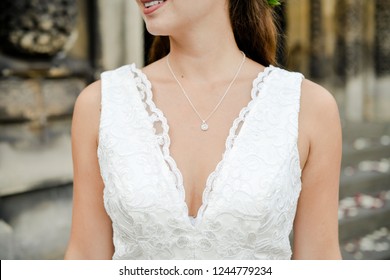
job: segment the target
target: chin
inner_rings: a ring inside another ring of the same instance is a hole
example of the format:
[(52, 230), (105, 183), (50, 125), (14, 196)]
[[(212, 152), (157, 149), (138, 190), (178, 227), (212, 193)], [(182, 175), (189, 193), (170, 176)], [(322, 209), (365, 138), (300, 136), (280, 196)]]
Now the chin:
[(169, 32), (167, 32), (167, 31), (157, 27), (157, 28), (153, 26), (148, 26), (146, 23), (146, 28), (149, 33), (154, 36), (169, 36)]
[(146, 30), (151, 34), (156, 36), (159, 35), (164, 35), (161, 33), (164, 33), (164, 28), (163, 28), (157, 23), (153, 22), (153, 20), (145, 20), (145, 22)]
[(145, 19), (145, 24), (147, 31), (151, 34), (155, 36), (168, 36), (173, 32), (171, 31), (177, 29), (170, 23), (167, 24), (167, 21), (160, 19), (162, 20), (152, 19), (147, 19), (146, 21)]

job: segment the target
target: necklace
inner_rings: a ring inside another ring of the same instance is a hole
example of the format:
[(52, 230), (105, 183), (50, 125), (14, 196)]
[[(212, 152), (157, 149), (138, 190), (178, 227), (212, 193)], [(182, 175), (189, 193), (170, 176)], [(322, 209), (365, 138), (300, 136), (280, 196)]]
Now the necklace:
[(208, 123), (207, 122), (210, 118), (216, 111), (219, 107), (229, 91), (232, 86), (237, 78), (239, 74), (246, 59), (246, 57), (245, 53), (241, 52), (243, 56), (243, 58), (236, 73), (234, 77), (228, 86), (219, 102), (217, 104), (211, 112), (206, 118), (202, 118), (202, 117), (194, 105), (186, 92), (184, 88), (173, 71), (169, 61), (169, 53), (167, 56), (167, 65), (173, 77), (174, 78), (181, 89), (182, 92), (190, 104), (192, 108), (201, 121), (201, 123), (200, 127), (202, 131), (207, 131), (209, 127)]

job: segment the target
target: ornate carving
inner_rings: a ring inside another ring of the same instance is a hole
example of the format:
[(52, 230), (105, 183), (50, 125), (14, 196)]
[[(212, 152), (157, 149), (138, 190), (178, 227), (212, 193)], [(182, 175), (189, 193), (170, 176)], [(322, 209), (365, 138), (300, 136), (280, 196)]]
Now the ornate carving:
[(26, 79), (13, 77), (15, 78), (0, 79), (0, 123), (4, 123), (12, 121), (32, 121), (36, 123), (40, 123), (45, 124), (47, 119), (56, 116), (70, 116), (76, 99), (80, 91), (85, 87), (85, 83), (82, 79), (78, 78), (48, 79)]
[(0, 37), (2, 42), (1, 46), (5, 51), (15, 53), (15, 52), (33, 55), (53, 55), (62, 50), (68, 41), (75, 26), (77, 11), (76, 4), (76, 0), (2, 0), (0, 3)]

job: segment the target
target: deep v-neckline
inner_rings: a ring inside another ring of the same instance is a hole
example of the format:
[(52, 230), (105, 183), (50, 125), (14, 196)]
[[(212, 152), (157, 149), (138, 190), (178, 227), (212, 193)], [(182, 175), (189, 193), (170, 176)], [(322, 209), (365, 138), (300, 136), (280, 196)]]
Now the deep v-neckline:
[[(158, 108), (154, 102), (153, 97), (152, 85), (146, 74), (134, 64), (130, 65), (131, 72), (136, 84), (138, 91), (141, 95), (141, 100), (152, 124), (153, 130), (152, 132), (156, 138), (156, 143), (159, 147), (165, 162), (169, 170), (175, 179), (175, 186), (180, 196), (183, 209), (184, 218), (192, 228), (198, 227), (203, 217), (204, 212), (208, 204), (209, 196), (214, 182), (223, 166), (237, 139), (241, 135), (242, 127), (245, 125), (247, 116), (251, 111), (259, 96), (260, 92), (264, 85), (265, 79), (275, 67), (271, 65), (263, 69), (252, 82), (252, 86), (251, 90), (250, 99), (246, 106), (241, 109), (238, 116), (234, 120), (229, 130), (228, 136), (225, 141), (225, 148), (218, 163), (211, 173), (207, 177), (202, 195), (202, 202), (196, 213), (198, 214), (194, 217), (189, 216), (189, 209), (186, 200), (186, 195), (183, 176), (181, 170), (179, 169), (175, 160), (171, 155), (170, 150), (170, 145), (169, 126), (168, 121), (162, 110)], [(162, 134), (157, 134), (154, 125), (155, 122), (161, 122)], [(239, 132), (237, 131), (240, 126)]]

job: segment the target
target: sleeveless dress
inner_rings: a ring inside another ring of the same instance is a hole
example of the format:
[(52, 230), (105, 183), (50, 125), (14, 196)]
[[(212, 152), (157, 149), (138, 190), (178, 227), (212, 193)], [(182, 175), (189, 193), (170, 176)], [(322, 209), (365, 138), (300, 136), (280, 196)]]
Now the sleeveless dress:
[(226, 143), (226, 148), (215, 170), (209, 175), (203, 194), (203, 202), (195, 218), (189, 218), (182, 176), (170, 154), (169, 126), (166, 118), (153, 102), (152, 86), (144, 73), (133, 64), (102, 73), (101, 117), (99, 131), (98, 159), (104, 186), (104, 206), (112, 222), (115, 251), (112, 259), (290, 259), (292, 252), (289, 238), (292, 228), (301, 187), (301, 173), (297, 142), (302, 74), (289, 72), (273, 66), (267, 67), (253, 82), (250, 102), (242, 109), (232, 125)]

